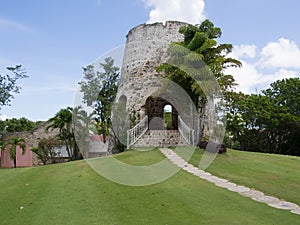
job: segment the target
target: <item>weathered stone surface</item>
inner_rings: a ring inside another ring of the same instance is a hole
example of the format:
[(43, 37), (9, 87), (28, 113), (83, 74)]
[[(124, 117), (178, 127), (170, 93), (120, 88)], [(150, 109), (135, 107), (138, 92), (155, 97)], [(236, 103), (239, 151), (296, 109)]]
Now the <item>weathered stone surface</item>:
[(188, 145), (184, 139), (183, 139), (178, 131), (179, 130), (149, 130), (132, 146), (135, 147), (142, 147), (146, 146), (157, 147), (161, 147), (180, 146), (186, 146)]
[(290, 211), (295, 214), (300, 215), (300, 208), (299, 207), (296, 209)]
[[(35, 147), (38, 147), (38, 144), (41, 139), (45, 139), (54, 137), (55, 136), (59, 133), (58, 129), (50, 129), (46, 130), (46, 129), (49, 125), (50, 124), (46, 122), (42, 124), (42, 125), (35, 129), (31, 131), (17, 132), (3, 135), (3, 140), (6, 140), (10, 138), (11, 137), (20, 137), (25, 139), (26, 143), (29, 147), (31, 149)], [(42, 164), (40, 163), (42, 162), (38, 159), (36, 154), (34, 152), (33, 154), (33, 166)]]
[(256, 190), (252, 190), (248, 191), (242, 192), (240, 194), (243, 196), (253, 198), (260, 198), (264, 196), (264, 193), (261, 192)]
[[(179, 28), (187, 24), (182, 22), (172, 21), (168, 21), (165, 23), (143, 24), (133, 28), (128, 32), (125, 52), (121, 74), (121, 78), (117, 95), (117, 99), (124, 95), (127, 97), (127, 108), (135, 110), (143, 109), (142, 113), (145, 114), (143, 107), (145, 105), (147, 98), (161, 88), (161, 83), (158, 78), (163, 75), (156, 73), (156, 68), (161, 64), (167, 62), (167, 50), (170, 43), (176, 41), (183, 41), (183, 35), (179, 33)], [(133, 98), (129, 100), (127, 96), (132, 96)], [(137, 97), (138, 95), (143, 97)]]
[(273, 203), (269, 203), (268, 205), (275, 208), (282, 209), (291, 210), (295, 210), (299, 209), (299, 206), (293, 203), (288, 202), (284, 201), (278, 201), (280, 202)]
[(251, 189), (243, 186), (237, 185), (238, 186), (228, 188), (228, 190), (240, 193), (243, 192), (248, 191)]
[[(183, 146), (188, 144), (177, 136), (177, 134), (173, 137), (167, 133), (167, 138), (163, 138), (162, 134), (157, 135), (151, 130), (178, 130), (178, 115), (180, 115), (190, 128), (197, 132), (199, 123), (198, 121), (199, 117), (193, 107), (192, 101), (186, 92), (178, 85), (170, 81), (166, 85), (164, 74), (156, 71), (157, 67), (168, 61), (168, 55), (167, 51), (171, 42), (179, 42), (184, 40), (183, 34), (179, 33), (179, 28), (188, 24), (176, 21), (168, 21), (165, 23), (143, 24), (133, 28), (128, 32), (122, 67), (120, 80), (116, 99), (118, 102), (121, 98), (126, 99), (126, 109), (129, 113), (138, 112), (138, 119), (132, 122), (132, 126), (136, 124), (147, 115), (149, 124), (149, 132), (138, 142), (133, 147), (144, 147)], [(169, 104), (172, 109), (172, 125), (165, 128), (164, 119), (164, 107)], [(199, 135), (195, 134), (196, 142)]]

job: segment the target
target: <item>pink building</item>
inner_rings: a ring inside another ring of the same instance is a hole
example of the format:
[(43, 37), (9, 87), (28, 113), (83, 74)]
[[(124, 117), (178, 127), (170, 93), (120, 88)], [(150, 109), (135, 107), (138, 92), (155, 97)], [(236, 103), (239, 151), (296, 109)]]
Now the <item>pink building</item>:
[[(33, 166), (33, 152), (31, 151), (29, 146), (27, 146), (26, 150), (23, 156), (22, 151), (22, 150), (18, 145), (16, 155), (16, 166), (19, 167), (29, 167)], [(14, 165), (13, 160), (10, 159), (9, 148), (9, 145), (5, 150), (1, 151), (0, 152), (1, 162), (0, 167), (3, 168), (9, 168), (14, 167)]]

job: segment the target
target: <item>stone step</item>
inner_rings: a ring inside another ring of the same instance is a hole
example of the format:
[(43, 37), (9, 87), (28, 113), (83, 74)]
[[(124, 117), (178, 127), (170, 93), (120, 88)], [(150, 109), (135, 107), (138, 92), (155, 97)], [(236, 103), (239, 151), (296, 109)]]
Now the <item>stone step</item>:
[(149, 130), (132, 146), (135, 147), (161, 147), (168, 146), (166, 147), (177, 146), (189, 146), (186, 142), (181, 136), (178, 130)]

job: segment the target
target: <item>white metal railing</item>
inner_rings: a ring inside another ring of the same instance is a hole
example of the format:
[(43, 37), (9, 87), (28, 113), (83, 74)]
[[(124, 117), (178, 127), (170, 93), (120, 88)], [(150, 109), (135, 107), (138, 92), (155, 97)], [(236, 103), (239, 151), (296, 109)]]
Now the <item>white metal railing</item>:
[(134, 144), (148, 129), (148, 116), (145, 116), (141, 121), (132, 128), (129, 130), (127, 130), (127, 148), (128, 148)]
[(182, 119), (179, 115), (178, 118), (178, 129), (181, 135), (184, 139), (189, 145), (194, 145), (195, 135), (195, 130), (191, 129)]

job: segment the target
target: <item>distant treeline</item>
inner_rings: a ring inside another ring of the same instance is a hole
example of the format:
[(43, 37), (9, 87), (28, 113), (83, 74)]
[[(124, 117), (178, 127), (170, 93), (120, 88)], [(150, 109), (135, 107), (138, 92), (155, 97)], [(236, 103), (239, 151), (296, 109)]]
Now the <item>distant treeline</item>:
[(7, 119), (3, 121), (0, 121), (0, 131), (2, 134), (7, 133), (19, 132), (26, 131), (30, 131), (36, 128), (42, 124), (43, 122), (44, 121), (39, 121), (35, 122), (31, 121), (28, 119), (24, 117), (18, 119), (17, 118)]
[(241, 93), (228, 92), (229, 105), (229, 112), (227, 115), (227, 134), (225, 140), (224, 140), (226, 144), (242, 150), (263, 152), (270, 153), (286, 154), (300, 156), (300, 78), (291, 78), (289, 79), (280, 80), (271, 84), (269, 89), (264, 90), (259, 94), (253, 94), (249, 95)]

